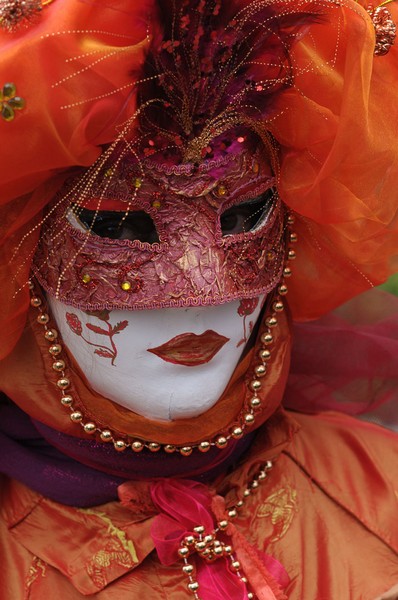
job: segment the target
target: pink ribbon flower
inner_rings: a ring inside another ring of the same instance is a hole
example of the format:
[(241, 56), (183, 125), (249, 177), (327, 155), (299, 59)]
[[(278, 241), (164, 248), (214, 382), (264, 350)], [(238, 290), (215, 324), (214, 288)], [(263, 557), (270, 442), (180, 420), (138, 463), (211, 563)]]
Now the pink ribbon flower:
[(160, 562), (165, 565), (170, 565), (182, 560), (183, 572), (188, 576), (188, 588), (195, 593), (195, 597), (204, 600), (218, 600), (222, 598), (230, 598), (236, 600), (248, 600), (255, 597), (259, 600), (287, 600), (282, 590), (289, 583), (289, 579), (283, 567), (279, 562), (252, 546), (228, 519), (228, 514), (223, 497), (217, 495), (202, 484), (188, 480), (165, 479), (154, 482), (151, 486), (151, 499), (159, 513), (154, 519), (151, 529), (151, 533)]

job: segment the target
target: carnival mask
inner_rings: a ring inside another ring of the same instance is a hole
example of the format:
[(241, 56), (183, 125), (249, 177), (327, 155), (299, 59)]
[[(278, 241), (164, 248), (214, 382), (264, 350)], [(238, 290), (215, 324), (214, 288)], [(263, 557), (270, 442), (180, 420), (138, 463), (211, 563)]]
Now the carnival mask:
[(209, 161), (194, 178), (186, 167), (168, 174), (164, 170), (146, 169), (146, 178), (137, 176), (137, 163), (125, 161), (108, 183), (106, 174), (97, 194), (87, 198), (80, 188), (72, 187), (62, 199), (56, 201), (45, 227), (35, 262), (36, 276), (48, 294), (51, 307), (66, 344), (93, 388), (106, 397), (137, 413), (152, 419), (167, 420), (196, 416), (212, 407), (223, 392), (237, 364), (260, 312), (267, 294), (279, 282), (283, 261), (283, 210), (274, 189), (275, 180), (267, 160), (260, 154), (240, 150), (228, 153), (224, 161), (215, 165)]

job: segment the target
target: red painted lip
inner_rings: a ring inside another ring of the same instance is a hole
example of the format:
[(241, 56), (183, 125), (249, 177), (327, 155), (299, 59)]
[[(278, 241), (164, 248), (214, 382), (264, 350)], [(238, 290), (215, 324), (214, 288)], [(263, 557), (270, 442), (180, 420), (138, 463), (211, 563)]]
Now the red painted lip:
[(147, 349), (148, 351), (156, 355), (165, 361), (175, 364), (187, 366), (196, 366), (209, 362), (230, 339), (211, 330), (207, 330), (203, 334), (199, 335), (191, 333), (184, 333), (173, 338), (164, 344), (156, 348)]

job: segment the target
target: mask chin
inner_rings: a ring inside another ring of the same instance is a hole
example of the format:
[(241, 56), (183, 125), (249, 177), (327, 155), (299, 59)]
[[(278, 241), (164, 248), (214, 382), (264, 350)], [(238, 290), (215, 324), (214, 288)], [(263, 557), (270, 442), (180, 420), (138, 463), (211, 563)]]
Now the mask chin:
[(116, 310), (86, 311), (69, 306), (49, 295), (48, 299), (52, 312), (65, 344), (84, 374), (89, 384), (96, 392), (135, 413), (152, 420), (169, 421), (199, 416), (214, 406), (226, 387), (236, 367), (262, 309), (265, 299), (265, 295), (250, 299), (232, 301), (218, 306), (180, 308), (167, 308), (155, 310), (129, 311)]

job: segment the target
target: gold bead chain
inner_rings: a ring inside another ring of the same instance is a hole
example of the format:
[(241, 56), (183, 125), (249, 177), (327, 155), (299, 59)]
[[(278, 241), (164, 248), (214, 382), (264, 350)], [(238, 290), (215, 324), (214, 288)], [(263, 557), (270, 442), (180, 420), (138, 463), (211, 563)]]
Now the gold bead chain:
[[(195, 577), (195, 568), (193, 564), (189, 562), (189, 558), (196, 555), (210, 564), (220, 558), (224, 558), (230, 561), (230, 568), (246, 586), (249, 583), (242, 571), (241, 563), (236, 559), (232, 545), (221, 540), (217, 539), (217, 534), (225, 532), (229, 525), (229, 522), (237, 517), (240, 510), (249, 496), (253, 493), (268, 476), (268, 472), (272, 469), (273, 465), (271, 461), (267, 461), (257, 476), (253, 479), (251, 483), (243, 492), (242, 499), (236, 503), (234, 507), (228, 510), (228, 518), (221, 521), (217, 524), (217, 528), (210, 532), (206, 532), (205, 527), (201, 525), (193, 528), (193, 533), (185, 536), (181, 542), (178, 552), (179, 557), (183, 560), (182, 572), (188, 579), (187, 589), (192, 592), (195, 600), (201, 600), (198, 591), (200, 586)], [(250, 600), (255, 598), (254, 592), (248, 591), (247, 595)]]

